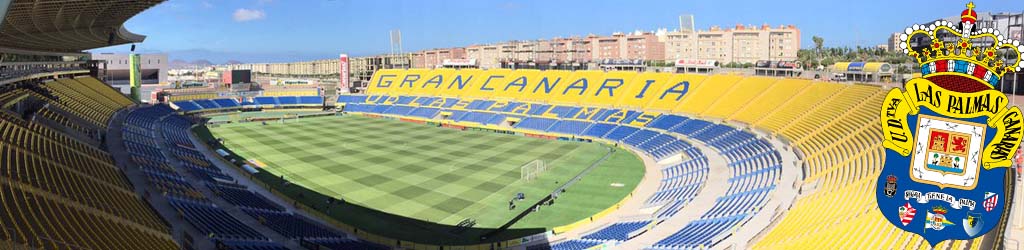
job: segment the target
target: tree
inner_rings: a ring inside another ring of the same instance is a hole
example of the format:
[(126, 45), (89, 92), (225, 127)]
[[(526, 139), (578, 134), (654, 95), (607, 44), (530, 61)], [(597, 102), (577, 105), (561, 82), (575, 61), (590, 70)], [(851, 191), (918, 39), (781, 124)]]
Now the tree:
[(834, 58), (833, 60), (830, 56), (829, 58), (824, 58), (821, 63), (821, 65), (825, 65), (826, 66), (831, 65), (835, 63)]
[(817, 36), (812, 36), (812, 41), (813, 41), (815, 45), (816, 57), (816, 64), (821, 65), (821, 57), (822, 59), (821, 51), (823, 47), (824, 41), (825, 40), (821, 37)]
[(812, 39), (815, 45), (815, 50), (819, 53), (820, 53), (822, 48), (823, 48), (824, 39), (821, 37), (817, 36), (813, 36)]

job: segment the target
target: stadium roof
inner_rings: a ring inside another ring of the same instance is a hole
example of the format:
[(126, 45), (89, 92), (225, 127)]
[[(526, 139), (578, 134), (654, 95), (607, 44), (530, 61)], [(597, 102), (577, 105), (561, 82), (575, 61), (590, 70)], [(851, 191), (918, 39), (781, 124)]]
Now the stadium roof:
[(76, 52), (89, 49), (143, 41), (145, 36), (130, 33), (122, 27), (125, 21), (143, 11), (166, 0), (70, 0), (66, 1), (48, 0), (10, 0), (5, 9), (4, 1), (0, 1), (0, 17), (4, 17), (0, 25), (0, 47), (36, 51), (63, 52)]

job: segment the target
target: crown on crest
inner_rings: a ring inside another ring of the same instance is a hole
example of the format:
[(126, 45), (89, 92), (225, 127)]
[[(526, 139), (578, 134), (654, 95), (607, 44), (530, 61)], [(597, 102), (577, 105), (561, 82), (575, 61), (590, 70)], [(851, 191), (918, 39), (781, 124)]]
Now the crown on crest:
[[(900, 35), (900, 48), (906, 54), (916, 59), (921, 66), (922, 76), (927, 78), (931, 75), (954, 75), (972, 78), (987, 84), (989, 88), (996, 86), (1003, 75), (1010, 72), (1020, 72), (1024, 67), (1020, 63), (1024, 44), (1003, 35), (997, 30), (990, 28), (976, 28), (977, 14), (974, 10), (975, 5), (971, 1), (961, 15), (961, 23), (955, 23), (944, 20), (940, 20), (928, 25), (917, 24), (907, 28), (904, 33)], [(927, 39), (919, 39), (926, 35)]]
[(897, 181), (897, 177), (893, 176), (895, 175), (890, 175), (888, 176), (887, 177), (887, 181), (890, 182), (895, 182)]

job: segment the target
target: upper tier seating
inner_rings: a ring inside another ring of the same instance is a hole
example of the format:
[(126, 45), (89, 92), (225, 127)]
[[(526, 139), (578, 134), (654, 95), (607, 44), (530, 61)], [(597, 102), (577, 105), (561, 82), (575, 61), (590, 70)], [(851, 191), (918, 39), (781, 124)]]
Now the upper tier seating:
[(107, 128), (109, 120), (117, 110), (121, 109), (132, 103), (129, 99), (94, 78), (88, 77), (83, 77), (74, 79), (66, 78), (51, 81), (41, 84), (42, 87), (35, 90), (41, 94), (37, 96), (49, 98), (49, 103), (73, 114), (88, 122), (94, 127)]
[[(17, 246), (44, 249), (179, 249), (171, 238), (169, 226), (139, 196), (106, 150), (79, 139), (81, 130), (61, 130), (33, 120), (25, 120), (23, 115), (0, 109), (0, 202), (0, 245), (13, 244)], [(94, 78), (83, 77), (74, 79), (61, 79), (36, 85), (18, 87), (0, 94), (0, 99), (11, 94), (36, 97), (33, 101), (42, 101), (51, 106), (39, 110), (37, 114), (55, 121), (84, 121), (90, 124), (79, 124), (79, 129), (92, 128), (106, 128), (111, 115), (134, 102)], [(5, 99), (12, 104), (28, 99)]]

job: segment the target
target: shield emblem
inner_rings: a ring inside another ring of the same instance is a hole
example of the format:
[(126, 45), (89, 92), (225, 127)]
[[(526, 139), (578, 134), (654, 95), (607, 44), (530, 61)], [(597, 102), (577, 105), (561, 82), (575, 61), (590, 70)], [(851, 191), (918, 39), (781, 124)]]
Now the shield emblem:
[[(949, 239), (965, 240), (984, 235), (999, 223), (981, 223), (980, 217), (990, 221), (1003, 220), (1003, 202), (998, 202), (998, 197), (1005, 195), (1009, 168), (994, 166), (994, 152), (990, 148), (1000, 143), (1005, 136), (1006, 124), (991, 125), (992, 116), (980, 115), (970, 118), (959, 118), (948, 116), (928, 106), (916, 106), (918, 113), (902, 116), (907, 123), (906, 136), (907, 148), (890, 144), (897, 138), (887, 136), (885, 164), (878, 177), (876, 199), (882, 213), (890, 223), (904, 230), (921, 235), (932, 245)], [(913, 220), (904, 208), (898, 214), (890, 209), (900, 207), (927, 208), (923, 220)], [(891, 95), (903, 96), (902, 92)], [(1021, 112), (1013, 107), (1012, 112)], [(899, 182), (894, 180), (908, 180)]]
[(916, 215), (916, 210), (909, 202), (904, 205), (900, 207), (899, 208), (899, 215), (901, 222), (904, 226), (907, 226), (913, 220)]
[(967, 217), (962, 220), (962, 223), (964, 230), (968, 235), (973, 236), (977, 235), (981, 228), (984, 223), (979, 213), (967, 213)]
[[(966, 240), (982, 236), (1006, 219), (1004, 215), (1006, 202), (999, 202), (999, 197), (1006, 197), (1010, 167), (1024, 135), (1021, 110), (1017, 107), (1010, 106), (1005, 95), (994, 88), (1006, 72), (1021, 72), (1024, 46), (1009, 48), (1005, 43), (1016, 44), (1020, 42), (1001, 38), (997, 35), (973, 29), (971, 25), (957, 24), (946, 21), (927, 25), (916, 25), (907, 29), (900, 37), (900, 49), (919, 63), (922, 76), (907, 81), (901, 89), (891, 89), (883, 100), (880, 115), (885, 160), (876, 182), (876, 198), (879, 210), (890, 223), (903, 230), (920, 235), (931, 245), (947, 240)], [(915, 207), (921, 210), (923, 219), (914, 219)], [(939, 37), (943, 33), (953, 34), (956, 41)], [(1006, 50), (1004, 58), (991, 51)], [(972, 51), (989, 51), (979, 57)], [(923, 37), (924, 44), (910, 37)], [(980, 41), (997, 41), (991, 44)]]
[(926, 183), (943, 187), (950, 187), (970, 190), (976, 186), (980, 167), (980, 153), (985, 132), (984, 125), (980, 124), (933, 116), (922, 115), (918, 116), (918, 126), (915, 135), (917, 148), (911, 160), (912, 164), (910, 171), (912, 180), (921, 183)]
[(889, 175), (887, 178), (885, 189), (884, 191), (886, 196), (891, 198), (895, 195), (897, 187), (896, 183), (897, 179), (894, 175)]

